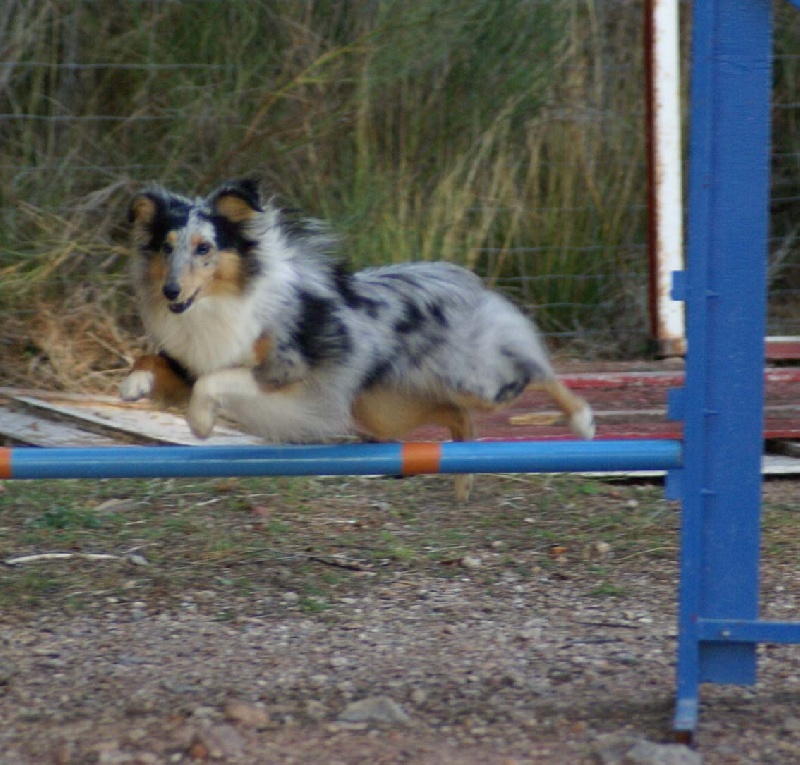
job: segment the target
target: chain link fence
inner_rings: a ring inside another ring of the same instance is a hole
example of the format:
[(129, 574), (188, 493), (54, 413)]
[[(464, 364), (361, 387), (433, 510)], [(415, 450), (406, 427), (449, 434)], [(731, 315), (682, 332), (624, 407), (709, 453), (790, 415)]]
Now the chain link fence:
[[(60, 386), (97, 384), (123, 368), (142, 336), (126, 283), (126, 202), (143, 181), (157, 180), (181, 192), (202, 194), (227, 177), (258, 172), (285, 202), (331, 222), (344, 236), (343, 252), (356, 266), (419, 258), (455, 260), (473, 268), (534, 313), (553, 344), (583, 355), (637, 356), (648, 352), (645, 143), (640, 1), (533, 0), (355, 1), (347, 4), (321, 0), (295, 4), (249, 0), (6, 0), (0, 9), (0, 334), (4, 357)], [(800, 335), (796, 297), (800, 284), (795, 207), (798, 200), (800, 15), (781, 7), (778, 14), (770, 332)]]

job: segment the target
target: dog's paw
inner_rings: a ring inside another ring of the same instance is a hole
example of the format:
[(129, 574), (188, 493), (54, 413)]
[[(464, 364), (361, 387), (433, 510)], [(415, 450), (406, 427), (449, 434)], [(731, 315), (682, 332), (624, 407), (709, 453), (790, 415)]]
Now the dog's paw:
[(151, 371), (143, 370), (135, 370), (128, 375), (122, 382), (120, 386), (119, 393), (122, 400), (127, 401), (136, 401), (140, 399), (149, 397), (152, 394), (155, 377)]
[(584, 439), (589, 440), (593, 439), (595, 435), (596, 429), (593, 410), (587, 403), (583, 407), (572, 415), (569, 420), (569, 429), (576, 435)]
[(204, 395), (197, 395), (196, 391), (192, 396), (186, 416), (186, 421), (194, 436), (200, 439), (205, 439), (210, 436), (214, 428), (216, 416), (216, 407), (212, 398)]

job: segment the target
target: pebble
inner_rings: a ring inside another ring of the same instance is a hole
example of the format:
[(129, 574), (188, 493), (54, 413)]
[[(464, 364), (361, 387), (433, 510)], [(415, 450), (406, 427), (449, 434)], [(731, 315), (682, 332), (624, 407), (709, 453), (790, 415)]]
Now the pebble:
[(339, 721), (358, 723), (363, 722), (380, 722), (392, 724), (408, 724), (411, 720), (404, 710), (392, 698), (385, 696), (373, 696), (349, 703), (338, 717)]
[[(241, 736), (233, 726), (225, 724), (219, 724), (205, 727), (197, 731), (195, 739), (189, 748), (190, 755), (202, 760), (206, 757), (214, 759), (235, 758), (241, 756), (244, 748), (244, 742)], [(205, 756), (196, 757), (198, 754), (202, 755), (204, 749)]]
[(784, 719), (781, 725), (782, 731), (786, 733), (795, 734), (800, 733), (800, 718), (794, 717), (790, 717)]
[(605, 559), (611, 556), (612, 550), (611, 545), (604, 541), (596, 541), (593, 546), (594, 550), (594, 554), (601, 559)]
[(8, 684), (11, 679), (18, 673), (18, 666), (13, 662), (6, 659), (0, 659), (0, 686)]
[(702, 765), (702, 757), (700, 753), (680, 744), (658, 744), (647, 741), (640, 741), (626, 753), (624, 761), (625, 765)]
[(599, 737), (594, 749), (600, 765), (702, 765), (702, 757), (700, 753), (679, 744), (659, 744), (643, 739), (638, 739), (625, 734), (611, 734)]
[(266, 726), (270, 721), (269, 715), (264, 708), (243, 702), (237, 701), (231, 701), (226, 706), (224, 711), (226, 719), (232, 722), (236, 722), (248, 727), (259, 728)]
[(54, 765), (69, 765), (73, 762), (73, 758), (75, 753), (75, 746), (73, 742), (69, 741), (61, 741), (56, 747), (53, 753), (53, 759)]
[(308, 718), (315, 721), (319, 721), (325, 718), (328, 714), (328, 709), (323, 703), (317, 700), (308, 700), (305, 706), (305, 713)]

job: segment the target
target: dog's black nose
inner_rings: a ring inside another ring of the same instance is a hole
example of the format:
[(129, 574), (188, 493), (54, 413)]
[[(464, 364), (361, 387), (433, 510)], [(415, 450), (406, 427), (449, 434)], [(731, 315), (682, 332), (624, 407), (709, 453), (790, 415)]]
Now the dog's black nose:
[(163, 287), (163, 293), (166, 299), (170, 301), (174, 301), (179, 296), (180, 292), (180, 286), (176, 284), (172, 283), (165, 283)]

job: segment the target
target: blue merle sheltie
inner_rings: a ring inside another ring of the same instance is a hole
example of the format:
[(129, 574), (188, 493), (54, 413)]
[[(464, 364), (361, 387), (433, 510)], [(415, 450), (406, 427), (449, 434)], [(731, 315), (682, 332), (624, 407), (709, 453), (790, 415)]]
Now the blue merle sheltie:
[[(486, 288), (474, 273), (447, 262), (414, 262), (351, 272), (339, 256), (337, 238), (319, 221), (300, 219), (277, 206), (251, 179), (228, 182), (205, 199), (189, 199), (153, 185), (136, 196), (129, 207), (134, 239), (133, 279), (142, 319), (156, 353), (139, 358), (120, 388), (125, 401), (148, 397), (164, 403), (188, 403), (187, 422), (198, 438), (209, 437), (219, 411), (270, 442), (298, 442), (355, 432), (376, 440), (397, 440), (424, 423), (446, 427), (455, 441), (474, 438), (471, 411), (494, 409), (510, 403), (532, 384), (546, 391), (563, 412), (572, 431), (583, 438), (594, 437), (592, 408), (558, 381), (535, 326), (504, 297)], [(465, 500), (472, 484), (469, 476), (456, 477), (456, 496)]]

